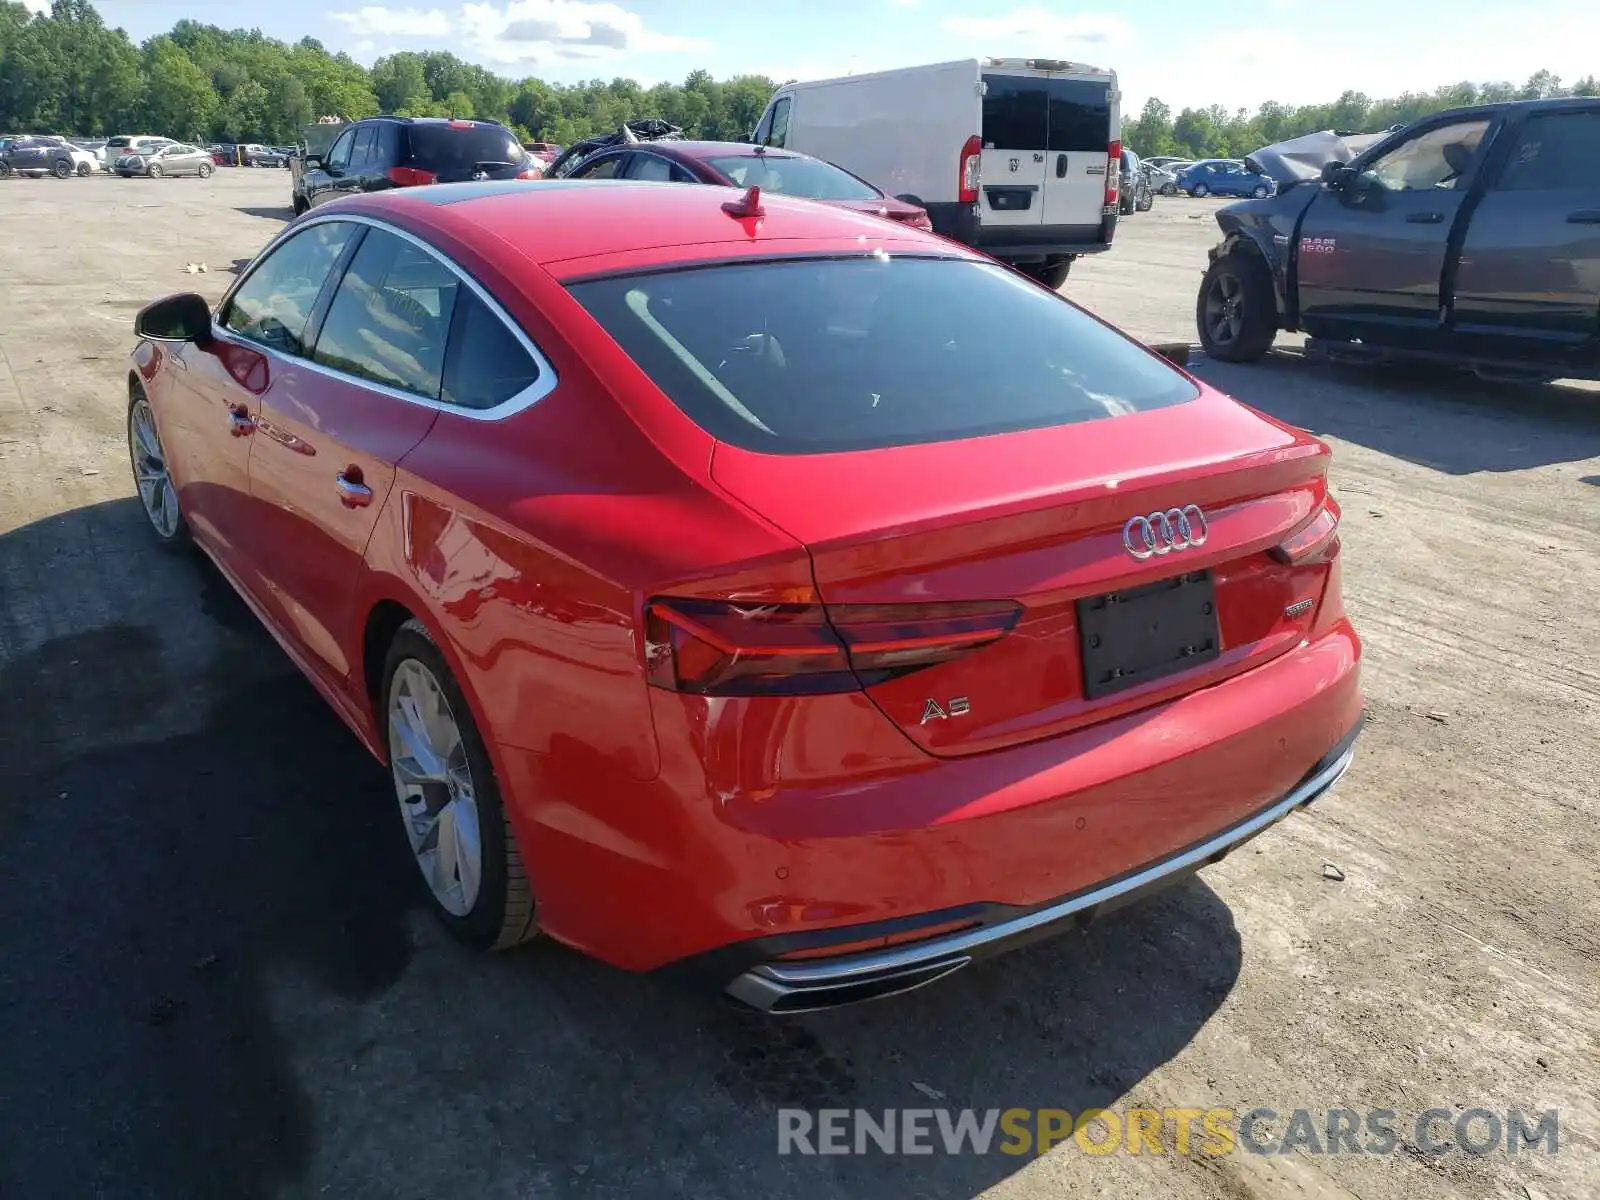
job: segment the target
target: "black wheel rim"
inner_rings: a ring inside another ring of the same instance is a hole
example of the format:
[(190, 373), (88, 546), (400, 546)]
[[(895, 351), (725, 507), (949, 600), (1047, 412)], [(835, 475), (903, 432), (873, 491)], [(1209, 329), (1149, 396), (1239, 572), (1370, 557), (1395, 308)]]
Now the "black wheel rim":
[(1224, 272), (1215, 276), (1205, 295), (1204, 304), (1204, 318), (1207, 335), (1215, 345), (1232, 345), (1238, 338), (1242, 330), (1243, 285), (1240, 279), (1232, 273)]

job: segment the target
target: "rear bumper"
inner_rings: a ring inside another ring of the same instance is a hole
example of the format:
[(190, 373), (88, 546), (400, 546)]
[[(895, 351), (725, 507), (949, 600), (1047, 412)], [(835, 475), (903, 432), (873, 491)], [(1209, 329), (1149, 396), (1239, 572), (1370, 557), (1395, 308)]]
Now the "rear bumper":
[(1117, 221), (1116, 213), (1103, 215), (1100, 221), (1092, 224), (1011, 226), (983, 224), (977, 206), (971, 204), (931, 203), (925, 205), (937, 233), (1007, 262), (1055, 259), (1102, 252), (1111, 249)]
[[(980, 920), (977, 926), (898, 948), (806, 963), (767, 962), (741, 973), (725, 987), (728, 995), (758, 1010), (779, 1014), (813, 1011), (902, 993), (938, 980), (981, 958), (1081, 927), (1101, 915), (1175, 883), (1222, 858), (1298, 808), (1306, 806), (1330, 789), (1350, 767), (1355, 753), (1356, 728), (1283, 797), (1234, 826), (1180, 852), (1101, 885), (1026, 912)], [(929, 925), (962, 919), (960, 913), (928, 914)], [(867, 930), (842, 931), (843, 935), (858, 941)]]

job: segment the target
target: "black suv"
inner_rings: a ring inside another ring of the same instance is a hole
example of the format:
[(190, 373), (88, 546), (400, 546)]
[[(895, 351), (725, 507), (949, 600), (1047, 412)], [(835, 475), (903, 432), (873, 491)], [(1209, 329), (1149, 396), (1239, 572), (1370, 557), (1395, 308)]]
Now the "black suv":
[(25, 135), (0, 139), (0, 178), (14, 174), (32, 176), (52, 174), (65, 180), (74, 174), (75, 164), (70, 146), (56, 138)]
[(341, 132), (325, 155), (296, 160), (292, 202), (296, 214), (345, 195), (433, 183), (540, 177), (541, 167), (506, 128), (496, 122), (381, 116), (354, 122)]

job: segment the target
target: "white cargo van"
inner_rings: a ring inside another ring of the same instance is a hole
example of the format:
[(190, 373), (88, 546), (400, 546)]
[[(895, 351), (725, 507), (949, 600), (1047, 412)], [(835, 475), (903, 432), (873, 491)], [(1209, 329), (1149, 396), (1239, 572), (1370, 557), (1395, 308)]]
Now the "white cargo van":
[(784, 147), (835, 163), (928, 211), (936, 231), (1007, 261), (1055, 287), (1060, 285), (1077, 255), (1109, 249), (1117, 223), (1120, 154), (1120, 96), (1115, 72), (1056, 59), (969, 59), (784, 86), (777, 90), (750, 139), (758, 143)]

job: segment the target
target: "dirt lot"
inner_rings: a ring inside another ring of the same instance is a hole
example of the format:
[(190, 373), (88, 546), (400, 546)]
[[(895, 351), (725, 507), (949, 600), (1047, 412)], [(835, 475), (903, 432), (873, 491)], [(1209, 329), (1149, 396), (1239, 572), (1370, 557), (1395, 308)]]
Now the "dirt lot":
[[(122, 430), (132, 311), (153, 295), (195, 286), (214, 298), (281, 222), (287, 173), (233, 170), (200, 180), (0, 183), (0, 1142), (0, 1191), (15, 1195), (214, 1195), (855, 1197), (1100, 1195), (1198, 1197), (1594, 1197), (1600, 1180), (1600, 395), (1582, 388), (1500, 388), (1433, 374), (1342, 371), (1301, 362), (1292, 348), (1253, 368), (1196, 368), (1235, 396), (1330, 438), (1345, 515), (1346, 600), (1366, 640), (1370, 722), (1355, 769), (1334, 793), (1195, 880), (1070, 938), (987, 963), (910, 997), (825, 1016), (765, 1021), (548, 947), (484, 960), (451, 945), (423, 911), (384, 777), (209, 568), (150, 554), (129, 480)], [(1069, 1142), (1045, 1156), (778, 1158), (777, 1107), (929, 1107), (931, 1088), (954, 1108), (1225, 1107), (1396, 1109), (1404, 1142), (1393, 1155), (1090, 1156)], [(1187, 340), (1213, 205), (1176, 199), (1125, 222), (1114, 254), (1082, 265), (1068, 291), (1141, 337)], [(1431, 1109), (1560, 1110), (1559, 1153), (1428, 1154), (1411, 1135), (1416, 1114)]]

